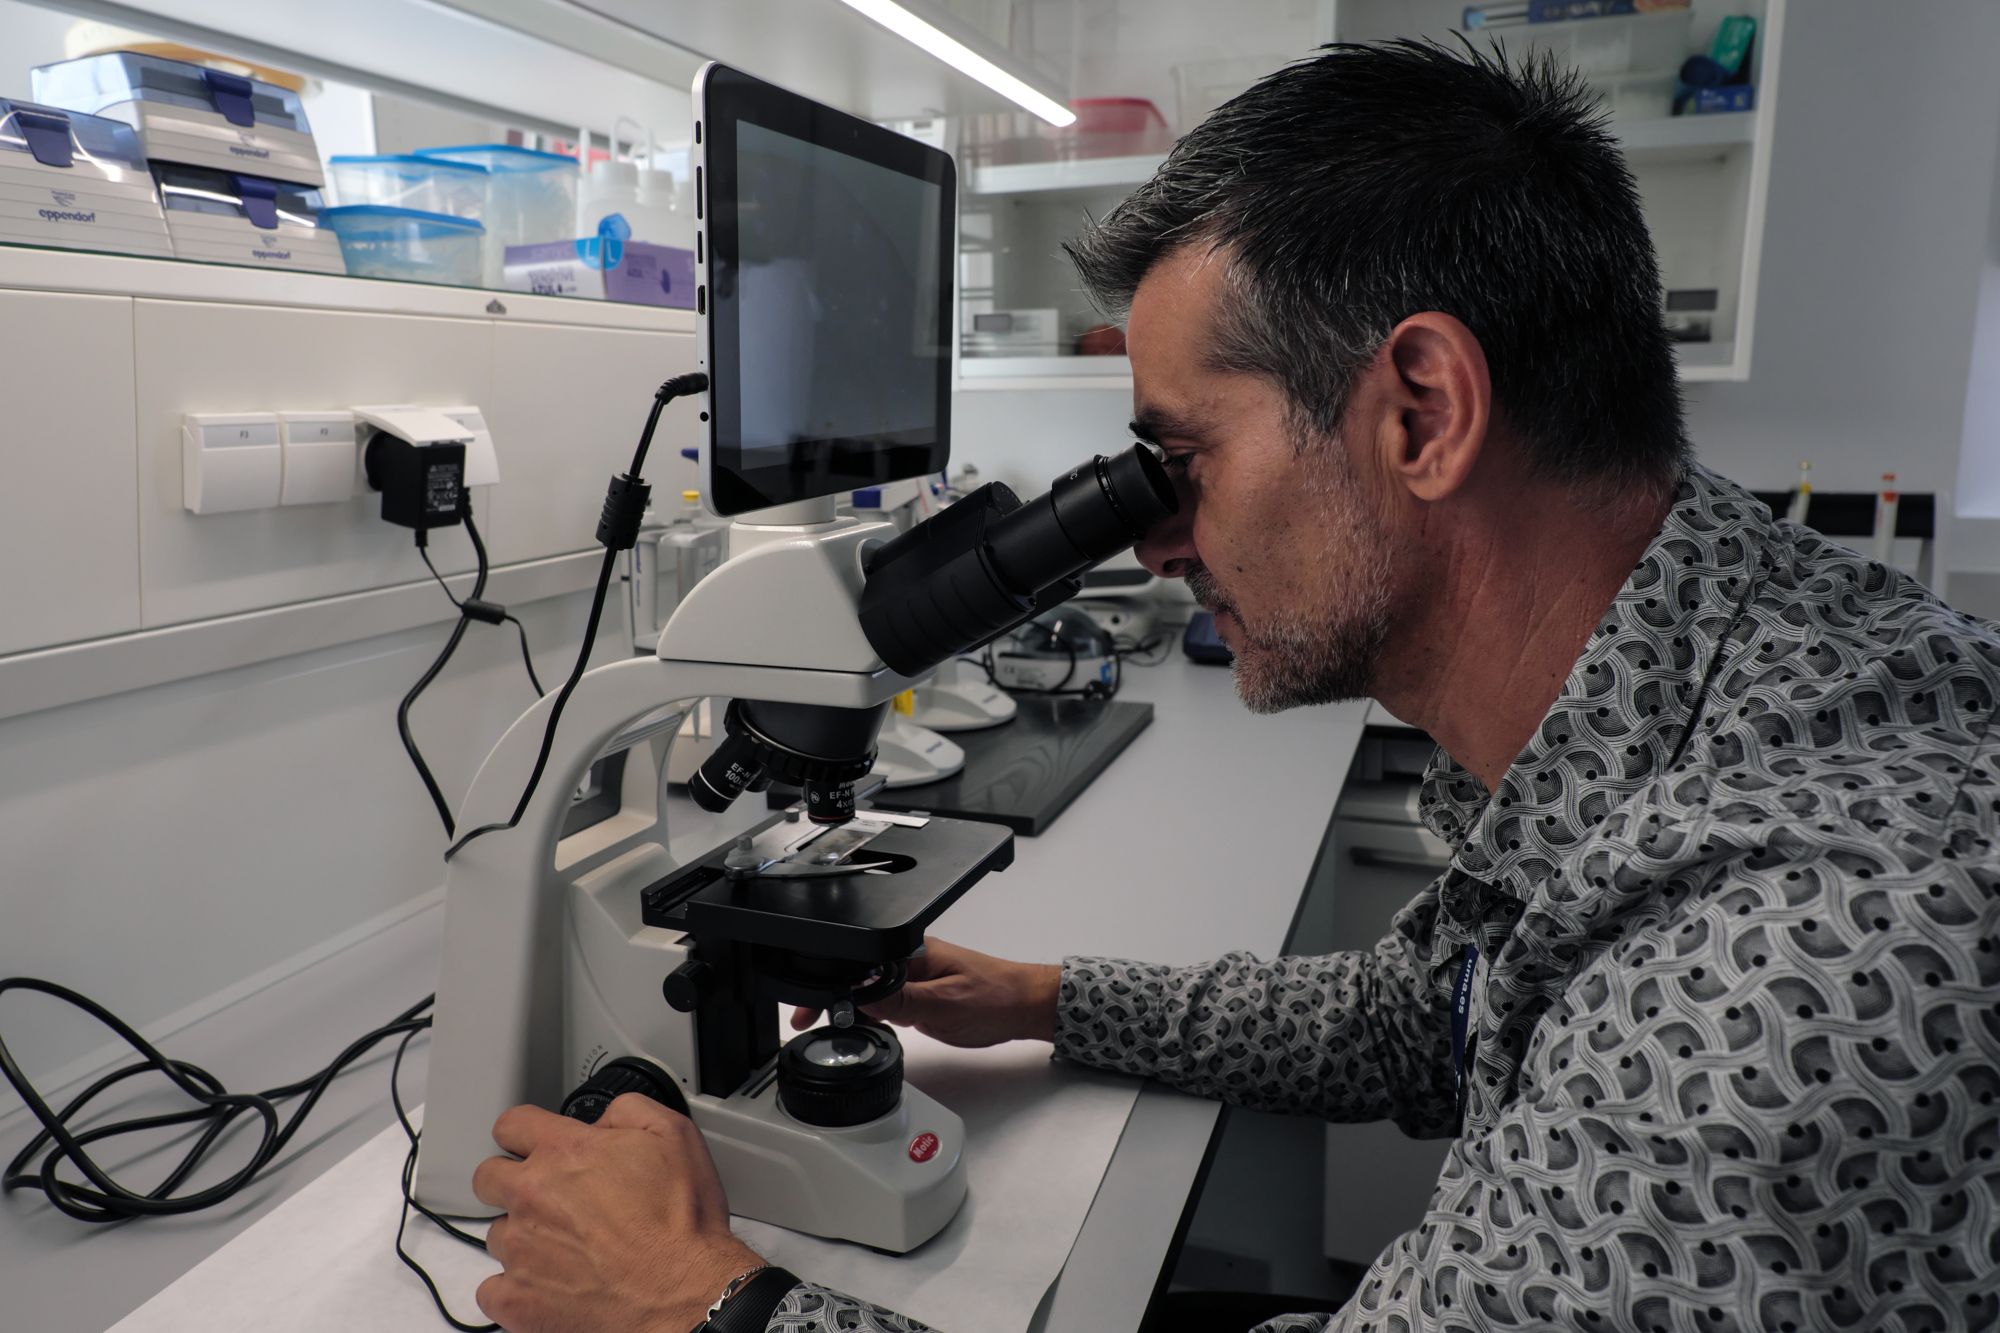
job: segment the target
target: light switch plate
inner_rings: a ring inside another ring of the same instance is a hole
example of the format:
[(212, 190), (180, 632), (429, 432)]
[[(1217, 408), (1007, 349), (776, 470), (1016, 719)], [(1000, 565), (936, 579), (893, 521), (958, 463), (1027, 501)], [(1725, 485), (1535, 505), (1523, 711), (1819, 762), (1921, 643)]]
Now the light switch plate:
[(464, 483), (468, 488), (496, 484), (500, 479), (497, 457), (490, 431), (479, 408), (475, 406), (455, 406), (438, 409), (441, 414), (459, 423), (471, 435), (466, 445)]
[(275, 413), (185, 413), (182, 426), (183, 474), (183, 501), (186, 508), (199, 515), (278, 506), (281, 487), (282, 465), (278, 419)]
[(343, 411), (278, 413), (283, 460), (280, 503), (286, 506), (346, 501), (357, 495), (357, 428), (353, 414)]

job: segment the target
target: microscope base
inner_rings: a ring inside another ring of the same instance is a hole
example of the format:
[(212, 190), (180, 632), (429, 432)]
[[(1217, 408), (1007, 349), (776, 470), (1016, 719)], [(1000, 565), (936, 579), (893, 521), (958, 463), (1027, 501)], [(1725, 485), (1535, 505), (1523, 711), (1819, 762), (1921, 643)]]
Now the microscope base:
[(727, 1100), (702, 1095), (690, 1099), (693, 1117), (705, 1136), (734, 1213), (816, 1236), (852, 1241), (898, 1254), (923, 1244), (950, 1222), (966, 1196), (961, 1118), (919, 1090), (906, 1084), (898, 1110), (875, 1121), (846, 1128), (813, 1127), (795, 1120), (778, 1105), (774, 1070)]
[(979, 730), (1012, 721), (1017, 709), (1016, 701), (1000, 689), (979, 669), (976, 673), (972, 663), (957, 659), (941, 667), (932, 679), (917, 687), (915, 695), (916, 710), (910, 719), (919, 726), (940, 732)]
[(958, 772), (964, 767), (964, 750), (936, 731), (914, 723), (907, 716), (892, 713), (878, 737), (877, 758), (870, 775), (882, 778), (888, 788), (898, 788), (935, 782)]

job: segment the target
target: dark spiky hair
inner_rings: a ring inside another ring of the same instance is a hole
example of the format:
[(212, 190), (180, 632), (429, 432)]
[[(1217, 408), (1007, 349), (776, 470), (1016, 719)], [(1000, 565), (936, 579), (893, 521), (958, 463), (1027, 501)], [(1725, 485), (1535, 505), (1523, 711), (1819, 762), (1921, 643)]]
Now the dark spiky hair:
[(1674, 356), (1662, 317), (1659, 271), (1634, 181), (1586, 85), (1547, 58), (1510, 59), (1504, 51), (1399, 41), (1331, 45), (1266, 77), (1183, 137), (1153, 178), (1066, 248), (1099, 308), (1122, 318), (1143, 278), (1163, 256), (1190, 244), (1212, 248), (1229, 263), (1225, 303), (1211, 332), (1210, 360), (1220, 368), (1267, 375), (1285, 391), (1303, 430), (1328, 435), (1338, 426), (1352, 380), (1403, 318), (1427, 310), (1456, 316), (1480, 342), (1488, 361), (1497, 417), (1524, 445), (1539, 475), (1569, 483), (1656, 486), (1676, 476), (1687, 454)]

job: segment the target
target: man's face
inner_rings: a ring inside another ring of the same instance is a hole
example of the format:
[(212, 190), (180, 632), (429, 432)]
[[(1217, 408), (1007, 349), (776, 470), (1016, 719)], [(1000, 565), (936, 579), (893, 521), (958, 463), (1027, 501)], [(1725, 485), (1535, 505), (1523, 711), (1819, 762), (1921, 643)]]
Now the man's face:
[(1359, 472), (1341, 439), (1300, 439), (1281, 389), (1260, 376), (1215, 371), (1205, 361), (1211, 322), (1224, 293), (1225, 258), (1190, 245), (1154, 265), (1135, 293), (1127, 328), (1138, 434), (1165, 449), (1180, 487), (1181, 512), (1148, 536), (1136, 550), (1143, 564), (1161, 577), (1184, 577), (1234, 655), (1237, 689), (1247, 706), (1262, 713), (1368, 695), (1388, 628), (1391, 597), (1389, 543), (1359, 482)]

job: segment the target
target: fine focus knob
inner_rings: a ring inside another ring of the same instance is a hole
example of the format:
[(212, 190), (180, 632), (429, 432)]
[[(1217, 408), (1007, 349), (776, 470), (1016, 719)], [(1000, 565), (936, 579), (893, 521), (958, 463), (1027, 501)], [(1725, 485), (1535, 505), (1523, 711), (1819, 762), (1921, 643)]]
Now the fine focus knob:
[(820, 1027), (791, 1040), (782, 1050), (776, 1067), (779, 1104), (790, 1116), (806, 1124), (823, 1127), (842, 1127), (868, 1123), (894, 1111), (900, 1103), (903, 1080), (903, 1054), (899, 1041), (887, 1028), (859, 1023), (846, 1029)]
[(640, 1093), (683, 1115), (688, 1114), (688, 1104), (676, 1081), (667, 1072), (651, 1062), (637, 1057), (622, 1057), (606, 1063), (566, 1097), (561, 1108), (561, 1115), (594, 1125), (618, 1096), (633, 1092)]
[(662, 986), (663, 996), (671, 1008), (682, 1013), (691, 1013), (712, 990), (715, 982), (715, 975), (712, 967), (706, 963), (691, 959), (681, 964), (664, 979)]

